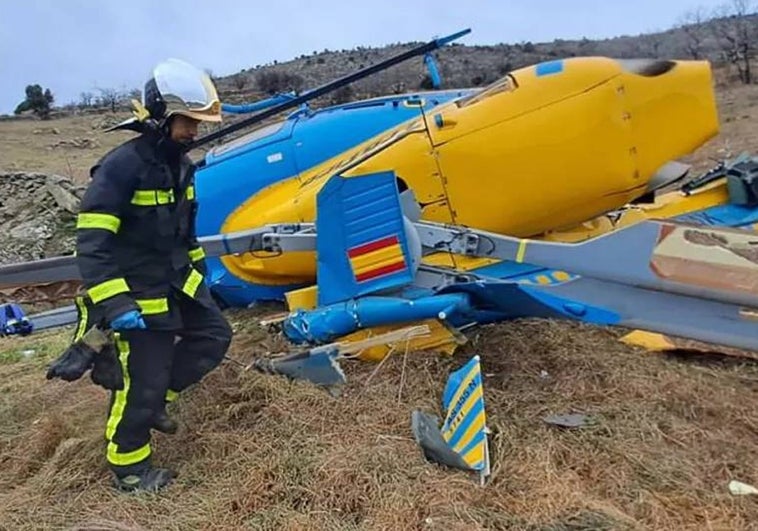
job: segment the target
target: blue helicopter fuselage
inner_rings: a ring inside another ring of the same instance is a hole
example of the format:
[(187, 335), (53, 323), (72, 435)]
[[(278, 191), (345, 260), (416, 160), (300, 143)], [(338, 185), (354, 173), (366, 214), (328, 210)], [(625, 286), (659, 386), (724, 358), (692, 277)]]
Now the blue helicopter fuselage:
[[(221, 233), (224, 222), (243, 202), (267, 187), (282, 180), (292, 178), (345, 151), (440, 104), (468, 95), (473, 90), (446, 90), (384, 97), (334, 106), (314, 111), (302, 109), (291, 114), (284, 120), (261, 127), (246, 135), (217, 147), (209, 152), (196, 176), (196, 192), (199, 205), (196, 227), (198, 237)], [(281, 299), (286, 292), (300, 286), (294, 285), (270, 286), (250, 283), (233, 275), (218, 258), (208, 257), (207, 262), (209, 283), (216, 297), (228, 306), (245, 307), (259, 300)]]

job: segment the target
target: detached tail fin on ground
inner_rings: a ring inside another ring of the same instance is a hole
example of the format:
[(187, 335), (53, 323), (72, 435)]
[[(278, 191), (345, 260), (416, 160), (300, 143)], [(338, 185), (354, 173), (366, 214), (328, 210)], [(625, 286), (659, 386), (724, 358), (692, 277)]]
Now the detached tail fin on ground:
[(446, 413), (442, 426), (438, 429), (438, 419), (434, 416), (415, 410), (412, 415), (412, 427), (417, 443), (422, 447), (425, 457), (432, 461), (459, 469), (479, 472), (482, 484), (490, 474), (490, 463), (485, 410), (484, 405), (480, 359), (477, 355), (461, 368), (451, 374), (444, 391), (442, 403)]

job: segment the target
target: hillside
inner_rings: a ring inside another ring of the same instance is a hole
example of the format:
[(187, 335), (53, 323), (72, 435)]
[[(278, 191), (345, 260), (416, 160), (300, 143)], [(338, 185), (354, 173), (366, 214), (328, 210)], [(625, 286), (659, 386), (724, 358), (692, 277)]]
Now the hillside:
[[(596, 40), (557, 40), (541, 43), (503, 43), (492, 45), (466, 45), (455, 42), (434, 53), (445, 88), (484, 86), (511, 70), (550, 59), (580, 56), (599, 55), (620, 58), (650, 57), (672, 59), (706, 59), (723, 68), (721, 83), (738, 81), (737, 67), (726, 59), (727, 47), (720, 33), (723, 22), (710, 21), (671, 29), (663, 32)], [(271, 93), (312, 88), (407, 50), (421, 42), (389, 45), (379, 48), (360, 47), (350, 50), (314, 52), (285, 62), (255, 66), (235, 74), (216, 78), (225, 101), (235, 102), (259, 98)], [(349, 88), (322, 99), (321, 103), (334, 103), (391, 93), (402, 93), (429, 87), (428, 73), (421, 59), (417, 59), (398, 65), (389, 70), (353, 84)], [(744, 23), (756, 27), (750, 37), (754, 57), (758, 43), (758, 14), (744, 18)]]

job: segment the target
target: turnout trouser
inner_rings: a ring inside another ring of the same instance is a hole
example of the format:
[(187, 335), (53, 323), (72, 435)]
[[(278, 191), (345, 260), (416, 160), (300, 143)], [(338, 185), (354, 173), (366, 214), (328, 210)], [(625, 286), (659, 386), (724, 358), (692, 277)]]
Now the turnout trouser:
[(129, 330), (116, 334), (117, 349), (124, 376), (124, 388), (112, 393), (105, 435), (107, 443), (106, 460), (117, 475), (127, 475), (139, 469), (151, 456), (151, 429), (155, 413), (163, 410), (166, 401), (172, 401), (180, 392), (201, 379), (220, 364), (231, 342), (232, 330), (204, 285), (193, 299), (181, 293), (172, 294), (172, 301), (180, 311), (182, 324), (179, 330)]

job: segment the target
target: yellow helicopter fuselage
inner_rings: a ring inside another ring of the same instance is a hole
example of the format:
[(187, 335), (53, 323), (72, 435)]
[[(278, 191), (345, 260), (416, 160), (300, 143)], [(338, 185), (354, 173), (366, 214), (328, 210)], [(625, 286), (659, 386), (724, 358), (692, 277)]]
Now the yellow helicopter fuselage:
[[(466, 226), (519, 237), (535, 237), (566, 229), (623, 206), (645, 194), (655, 173), (668, 162), (690, 153), (718, 133), (718, 119), (710, 67), (706, 61), (621, 61), (598, 56), (561, 60), (515, 70), (476, 94), (440, 105), (294, 177), (275, 183), (247, 199), (226, 219), (221, 231), (226, 233), (274, 223), (315, 221), (317, 193), (330, 177), (337, 174), (353, 178), (381, 171), (394, 171), (400, 186), (412, 189), (421, 207), (421, 219)], [(297, 252), (279, 256), (255, 254), (223, 257), (224, 264), (232, 273), (249, 282), (276, 285), (313, 282), (317, 263), (313, 252)]]

